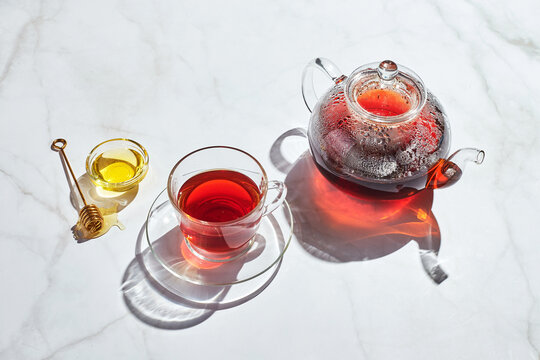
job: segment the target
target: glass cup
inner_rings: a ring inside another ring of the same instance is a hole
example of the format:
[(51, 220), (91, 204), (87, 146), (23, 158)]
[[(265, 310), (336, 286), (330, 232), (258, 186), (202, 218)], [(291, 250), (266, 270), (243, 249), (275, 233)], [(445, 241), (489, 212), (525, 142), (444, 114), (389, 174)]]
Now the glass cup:
[[(237, 148), (225, 146), (212, 146), (196, 150), (183, 157), (173, 168), (169, 176), (167, 190), (169, 198), (174, 208), (185, 241), (190, 251), (200, 258), (207, 261), (224, 262), (233, 260), (245, 253), (253, 242), (262, 217), (269, 214), (282, 204), (286, 196), (286, 187), (282, 181), (269, 181), (262, 165), (250, 154)], [(269, 190), (276, 193), (269, 201)]]

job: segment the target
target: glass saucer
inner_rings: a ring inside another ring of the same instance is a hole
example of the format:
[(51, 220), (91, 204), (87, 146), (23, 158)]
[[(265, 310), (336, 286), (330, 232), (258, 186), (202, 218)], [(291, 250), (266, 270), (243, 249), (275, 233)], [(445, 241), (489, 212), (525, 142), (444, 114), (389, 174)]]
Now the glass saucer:
[[(258, 277), (279, 263), (288, 247), (293, 233), (293, 218), (289, 205), (286, 201), (281, 205), (282, 211), (278, 209), (272, 213), (262, 218), (258, 231), (249, 249), (241, 256), (228, 262), (211, 262), (203, 260), (191, 253), (179, 227), (174, 208), (169, 200), (165, 189), (158, 196), (152, 204), (147, 217), (146, 225), (146, 237), (149, 247), (157, 261), (173, 276), (193, 284), (202, 285), (215, 285), (220, 286), (238, 284)], [(290, 224), (290, 229), (285, 233), (279, 224)]]

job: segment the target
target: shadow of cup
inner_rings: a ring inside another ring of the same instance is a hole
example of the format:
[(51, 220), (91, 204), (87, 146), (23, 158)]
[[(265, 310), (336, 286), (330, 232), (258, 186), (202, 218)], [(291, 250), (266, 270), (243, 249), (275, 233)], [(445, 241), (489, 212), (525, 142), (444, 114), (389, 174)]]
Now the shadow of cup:
[[(189, 282), (176, 276), (163, 266), (157, 259), (150, 248), (142, 249), (145, 235), (145, 225), (143, 225), (136, 242), (136, 256), (127, 267), (122, 282), (122, 290), (125, 302), (129, 310), (140, 320), (151, 326), (166, 329), (181, 329), (194, 326), (204, 321), (212, 315), (214, 311), (230, 308), (241, 305), (257, 296), (273, 281), (281, 266), (281, 260), (262, 276), (239, 284), (229, 285), (202, 285)], [(194, 256), (185, 248), (180, 229), (176, 227), (153, 242), (153, 248), (156, 253), (174, 260), (179, 266), (187, 271), (194, 266), (204, 266), (205, 264), (196, 263), (189, 257)], [(239, 261), (221, 264), (216, 268), (208, 267), (208, 278), (217, 281), (225, 278), (229, 279), (242, 268), (243, 264), (255, 259), (263, 249), (266, 240), (259, 235), (255, 242), (258, 246)], [(274, 218), (270, 218), (273, 227), (280, 226)], [(286, 241), (281, 237), (280, 242)]]

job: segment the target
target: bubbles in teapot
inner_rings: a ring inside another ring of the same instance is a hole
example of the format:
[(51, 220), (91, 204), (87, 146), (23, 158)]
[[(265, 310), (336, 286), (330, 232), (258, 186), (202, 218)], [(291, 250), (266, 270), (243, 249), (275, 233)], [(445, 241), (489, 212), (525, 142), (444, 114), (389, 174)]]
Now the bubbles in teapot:
[[(439, 160), (447, 155), (450, 138), (449, 129), (446, 117), (437, 99), (428, 90), (426, 105), (416, 117), (401, 122), (389, 123), (373, 121), (361, 116), (348, 104), (344, 94), (344, 88), (339, 84), (327, 92), (313, 112), (309, 130), (310, 146), (316, 162), (334, 175), (346, 178), (354, 182), (368, 182), (375, 187), (387, 191), (395, 192), (403, 183), (418, 177), (425, 177), (427, 173)], [(393, 116), (406, 113), (411, 107), (406, 98), (393, 91), (376, 89), (363, 92), (357, 99), (359, 104), (367, 111), (380, 116)], [(423, 187), (426, 183), (419, 179), (414, 187)], [(389, 189), (383, 189), (387, 183)]]

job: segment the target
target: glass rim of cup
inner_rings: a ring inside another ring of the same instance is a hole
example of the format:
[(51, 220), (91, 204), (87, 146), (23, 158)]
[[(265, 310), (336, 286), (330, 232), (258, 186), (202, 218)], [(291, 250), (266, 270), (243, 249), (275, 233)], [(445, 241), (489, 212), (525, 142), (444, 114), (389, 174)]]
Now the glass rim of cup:
[[(223, 145), (213, 145), (197, 149), (184, 156), (174, 165), (169, 174), (167, 184), (167, 191), (169, 199), (174, 208), (184, 216), (185, 216), (191, 221), (204, 225), (213, 225), (224, 226), (238, 223), (251, 215), (262, 207), (266, 199), (266, 195), (268, 190), (268, 178), (265, 170), (258, 160), (254, 156), (243, 150), (235, 147)], [(171, 184), (174, 172), (177, 168), (185, 159), (194, 154), (208, 149), (226, 149), (240, 152), (252, 159), (257, 165), (261, 171), (263, 179), (263, 182), (260, 189), (262, 195), (259, 200), (258, 204), (248, 213), (236, 219), (222, 222), (214, 222), (201, 220), (188, 214), (178, 207), (177, 201), (174, 194), (171, 193)]]

